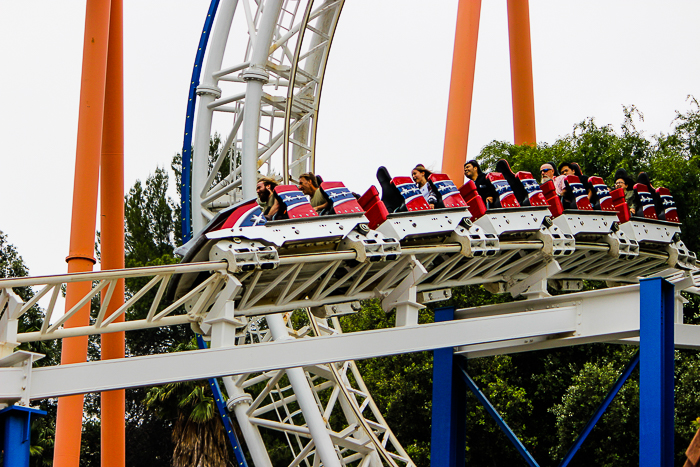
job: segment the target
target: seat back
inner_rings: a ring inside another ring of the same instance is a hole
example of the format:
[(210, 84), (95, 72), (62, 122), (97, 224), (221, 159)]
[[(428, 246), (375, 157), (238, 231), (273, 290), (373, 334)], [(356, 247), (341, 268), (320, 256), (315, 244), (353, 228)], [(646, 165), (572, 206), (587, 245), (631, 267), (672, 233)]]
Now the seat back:
[(501, 173), (495, 172), (491, 172), (485, 176), (493, 185), (499, 196), (499, 200), (502, 208), (509, 208), (520, 207), (520, 206), (510, 186)]
[(613, 190), (609, 192), (611, 199), (612, 204), (617, 212), (620, 223), (624, 223), (630, 221), (630, 216), (629, 207), (625, 199), (625, 189), (621, 187)]
[(429, 176), (429, 183), (432, 183), (439, 197), (439, 201), (442, 205), (441, 207), (447, 208), (460, 207), (467, 207), (467, 204), (460, 194), (455, 185), (446, 174), (434, 173)]
[(678, 216), (676, 208), (675, 202), (668, 189), (663, 187), (661, 187), (656, 189), (656, 193), (660, 196), (661, 204), (663, 211), (664, 220), (672, 222), (679, 223), (680, 222)]
[(566, 189), (572, 196), (575, 202), (576, 208), (580, 210), (593, 210), (593, 208), (588, 197), (586, 188), (584, 186), (576, 175), (568, 175), (565, 180)]
[(346, 188), (342, 182), (322, 182), (319, 188), (321, 189), (324, 196), (330, 203), (334, 214), (360, 213), (364, 211), (351, 192)]
[(513, 172), (509, 164), (505, 159), (497, 161), (495, 168), (496, 172), (501, 174), (509, 185), (516, 199), (520, 206), (525, 206), (529, 205), (529, 198), (528, 193), (521, 180)]
[(389, 212), (381, 200), (377, 189), (372, 185), (360, 198), (358, 202), (365, 212), (365, 215), (369, 221), (369, 226), (371, 229), (375, 229), (380, 225), (387, 220)]
[(402, 176), (398, 177), (394, 177), (391, 182), (392, 185), (397, 188), (403, 200), (408, 211), (421, 211), (430, 209), (430, 207), (413, 180), (409, 177)]
[(643, 216), (648, 219), (658, 219), (657, 213), (655, 207), (654, 198), (650, 192), (646, 184), (642, 183), (636, 183), (634, 186), (634, 190), (637, 196), (642, 207)]
[(548, 180), (540, 186), (543, 195), (547, 202), (549, 209), (551, 213), (554, 218), (558, 217), (563, 214), (563, 207), (561, 201), (559, 197), (556, 193), (555, 185), (553, 180)]
[(375, 204), (380, 201), (379, 193), (376, 187), (372, 185), (358, 200), (359, 205), (366, 211), (372, 207)]
[(221, 229), (225, 229), (239, 227), (248, 227), (265, 225), (267, 221), (258, 203), (253, 199), (237, 208), (231, 213), (223, 224)]
[(467, 205), (471, 216), (471, 220), (474, 221), (484, 215), (487, 211), (486, 206), (482, 198), (478, 193), (476, 185), (473, 180), (468, 180), (458, 191)]
[(515, 178), (519, 181), (526, 193), (530, 206), (547, 206), (548, 204), (547, 200), (544, 195), (538, 182), (534, 178), (530, 172), (520, 171), (515, 174)]
[(596, 207), (605, 211), (615, 211), (616, 209), (611, 197), (609, 189), (601, 177), (595, 176), (589, 177), (589, 182), (596, 199)]
[(278, 185), (274, 190), (275, 194), (280, 204), (280, 208), (275, 219), (293, 219), (313, 217), (319, 216), (311, 205), (307, 197), (294, 185)]

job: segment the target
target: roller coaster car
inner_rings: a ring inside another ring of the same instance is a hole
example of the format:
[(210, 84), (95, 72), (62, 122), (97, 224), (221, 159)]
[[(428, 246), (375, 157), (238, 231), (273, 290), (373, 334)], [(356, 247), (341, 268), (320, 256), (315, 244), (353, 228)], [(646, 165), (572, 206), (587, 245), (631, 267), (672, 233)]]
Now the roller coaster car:
[[(505, 159), (497, 162), (497, 167), (504, 172), (490, 172), (485, 176), (493, 185), (499, 197), (500, 208), (490, 209), (479, 219), (474, 222), (489, 232), (501, 237), (505, 235), (514, 239), (532, 240), (536, 239), (543, 242), (543, 253), (553, 256), (568, 256), (575, 250), (575, 244), (573, 236), (561, 231), (558, 226), (553, 224), (547, 202), (537, 182), (529, 172), (519, 172), (514, 175)], [(514, 190), (508, 180), (514, 184)]]
[[(183, 256), (182, 262), (218, 261), (227, 260), (231, 274), (258, 269), (273, 269), (279, 267), (279, 255), (312, 253), (317, 251), (340, 250), (355, 250), (357, 261), (397, 260), (401, 248), (398, 242), (370, 229), (363, 211), (349, 190), (340, 182), (323, 182), (322, 189), (333, 215), (319, 216), (306, 197), (294, 185), (283, 185), (275, 187), (274, 196), (280, 206), (274, 220), (267, 221), (255, 199), (244, 201), (219, 212), (199, 234), (175, 252)], [(199, 280), (197, 273), (177, 278), (175, 296), (180, 296)]]
[(372, 187), (360, 198), (359, 203), (367, 213), (370, 223), (370, 227), (389, 237), (395, 238), (402, 242), (424, 242), (442, 238), (448, 242), (458, 242), (462, 247), (462, 253), (467, 256), (481, 256), (495, 254), (498, 250), (498, 239), (496, 235), (486, 233), (479, 227), (472, 225), (471, 218), (467, 203), (447, 175), (441, 174), (432, 174), (428, 181), (437, 198), (436, 208), (432, 210), (411, 177), (391, 177), (385, 167), (380, 167), (376, 176), (382, 190), (381, 199), (376, 188)]

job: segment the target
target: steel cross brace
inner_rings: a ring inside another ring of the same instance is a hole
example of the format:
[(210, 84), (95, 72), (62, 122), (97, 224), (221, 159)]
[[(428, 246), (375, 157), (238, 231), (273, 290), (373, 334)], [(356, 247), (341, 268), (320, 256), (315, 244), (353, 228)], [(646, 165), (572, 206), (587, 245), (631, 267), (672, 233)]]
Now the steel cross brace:
[(460, 373), (466, 385), (473, 393), (492, 418), (495, 420), (498, 425), (527, 463), (531, 467), (539, 467), (539, 466), (527, 449), (518, 438), (488, 399), (481, 391), (460, 363)]
[(594, 414), (590, 419), (576, 440), (560, 463), (558, 467), (564, 467), (569, 464), (585, 440), (616, 396), (633, 371), (638, 365), (640, 358), (639, 351), (634, 355), (604, 399)]
[(410, 269), (409, 273), (382, 301), (382, 307), (386, 313), (395, 307), (396, 309), (396, 326), (416, 326), (418, 323), (418, 312), (425, 306), (417, 302), (417, 285), (428, 273), (425, 267), (413, 256), (411, 256), (409, 262)]

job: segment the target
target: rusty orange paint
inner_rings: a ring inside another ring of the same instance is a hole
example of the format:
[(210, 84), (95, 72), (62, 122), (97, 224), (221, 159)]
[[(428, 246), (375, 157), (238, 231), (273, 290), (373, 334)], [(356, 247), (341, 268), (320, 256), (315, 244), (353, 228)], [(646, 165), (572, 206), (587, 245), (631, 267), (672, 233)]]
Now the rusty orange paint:
[(481, 4), (481, 0), (460, 0), (458, 6), (457, 19), (449, 95), (442, 169), (459, 187), (463, 183), (464, 177), (463, 166), (466, 161), (474, 80)]
[[(91, 271), (95, 263), (94, 250), (99, 169), (102, 140), (102, 124), (104, 108), (105, 81), (110, 10), (110, 0), (88, 0), (86, 6), (86, 17), (79, 111), (69, 256), (67, 258), (69, 273)], [(83, 405), (83, 395), (59, 398), (58, 402), (53, 466), (58, 467), (79, 467)], [(61, 364), (77, 363), (86, 361), (87, 349), (87, 337), (63, 338)], [(72, 308), (90, 289), (91, 283), (68, 283), (66, 298), (66, 310)], [(65, 328), (89, 325), (89, 305), (87, 305), (65, 323)]]
[(508, 0), (507, 6), (508, 16), (512, 95), (514, 130), (514, 142), (518, 145), (527, 144), (536, 145), (535, 116), (531, 46), (529, 11), (529, 0)]
[[(120, 269), (125, 267), (124, 244), (124, 116), (123, 93), (123, 0), (112, 0), (111, 5), (104, 113), (102, 133), (102, 146), (100, 180), (101, 248), (101, 269)], [(125, 390), (115, 390), (101, 393), (101, 467), (125, 467)], [(101, 336), (102, 359), (124, 358), (125, 353), (125, 336), (123, 332), (105, 334)], [(118, 309), (124, 302), (124, 279), (118, 281), (107, 308), (107, 316)], [(115, 322), (125, 321), (122, 314)]]

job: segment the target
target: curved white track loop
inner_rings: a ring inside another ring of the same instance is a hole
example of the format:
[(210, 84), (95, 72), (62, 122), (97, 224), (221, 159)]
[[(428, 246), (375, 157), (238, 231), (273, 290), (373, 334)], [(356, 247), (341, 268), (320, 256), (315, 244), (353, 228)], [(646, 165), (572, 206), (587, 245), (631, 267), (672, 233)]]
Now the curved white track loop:
[[(321, 88), (332, 41), (344, 0), (267, 0), (257, 3), (251, 0), (222, 0), (201, 84), (197, 90), (199, 96), (194, 141), (192, 180), (193, 231), (198, 232), (216, 211), (240, 199), (254, 197), (254, 188), (258, 175), (274, 174), (286, 182), (296, 181), (301, 173), (314, 170), (314, 145)], [(235, 13), (244, 18), (248, 29), (248, 42), (243, 60), (227, 63), (227, 45), (236, 46), (232, 29)], [(222, 152), (211, 168), (207, 157), (215, 120), (223, 120), (228, 120)]]
[[(194, 139), (192, 182), (193, 230), (198, 233), (218, 210), (241, 199), (254, 197), (257, 178), (261, 175), (275, 175), (286, 183), (297, 182), (300, 174), (314, 170), (314, 149), (321, 90), (330, 48), (344, 0), (222, 0), (214, 29), (201, 85), (196, 89), (199, 98)], [(346, 362), (341, 373), (329, 366), (282, 371), (252, 377), (252, 381), (267, 380), (266, 387), (252, 401), (248, 395), (251, 378), (227, 378), (225, 384), (233, 402), (230, 407), (236, 415), (256, 466), (271, 465), (258, 430), (259, 426), (284, 432), (295, 460), (291, 465), (351, 465), (414, 465), (389, 429), (369, 396), (354, 363)], [(227, 63), (227, 46), (235, 47), (233, 24), (246, 23), (248, 36), (244, 61)], [(213, 163), (208, 160), (209, 142), (214, 133), (214, 124), (221, 115), (228, 115), (230, 122), (221, 151)], [(288, 338), (281, 315), (270, 315), (266, 321), (272, 333), (266, 332), (263, 340)], [(282, 399), (260, 407), (264, 398), (287, 393)], [(367, 409), (377, 422), (368, 422), (362, 413)], [(280, 381), (283, 377), (291, 383), (282, 387)], [(340, 433), (332, 430), (339, 424), (344, 426)], [(355, 398), (361, 394), (365, 402), (359, 404)], [(329, 391), (329, 401), (321, 401)], [(357, 385), (348, 389), (351, 379)], [(349, 380), (346, 373), (349, 369), (352, 374)], [(269, 421), (272, 415), (278, 422)]]

